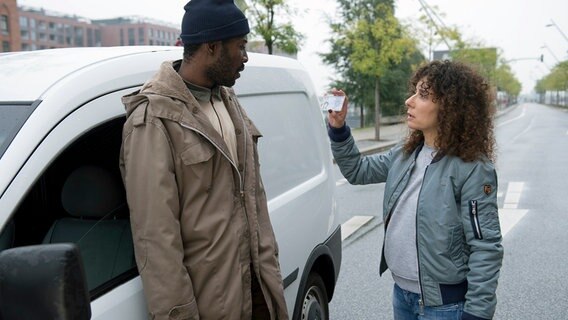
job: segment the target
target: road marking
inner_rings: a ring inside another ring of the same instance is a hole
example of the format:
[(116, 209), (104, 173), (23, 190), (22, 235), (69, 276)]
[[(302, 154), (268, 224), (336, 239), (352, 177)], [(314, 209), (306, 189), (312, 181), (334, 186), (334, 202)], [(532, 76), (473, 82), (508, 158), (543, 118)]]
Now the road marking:
[(525, 182), (509, 182), (504, 201), (503, 208), (499, 209), (499, 218), (501, 227), (501, 231), (503, 238), (511, 230), (512, 230), (517, 223), (527, 214), (529, 210), (523, 209), (518, 209), (518, 206), (520, 199), (524, 186)]
[(529, 210), (525, 209), (508, 209), (502, 208), (504, 209), (499, 209), (499, 217), (502, 237), (506, 237), (504, 236), (527, 214)]
[(500, 127), (507, 124), (517, 120), (525, 116), (526, 106), (524, 106), (520, 115), (515, 118), (511, 119), (507, 121), (505, 121), (497, 125), (497, 127)]
[[(509, 182), (506, 193), (503, 208), (499, 208), (499, 216), (501, 231), (503, 237), (527, 214), (529, 210), (525, 209), (518, 209), (518, 204), (520, 200), (520, 197), (524, 188), (524, 182)], [(346, 239), (372, 220), (375, 216), (354, 216), (341, 225), (342, 237), (342, 241)], [(348, 182), (344, 179), (336, 181), (336, 185), (341, 185)], [(497, 197), (502, 197), (503, 193), (499, 193)]]
[(348, 183), (346, 179), (344, 178), (336, 181), (336, 186), (340, 186)]
[(504, 209), (517, 209), (521, 194), (524, 187), (524, 182), (509, 182), (508, 187), (505, 198), (503, 206)]
[(341, 225), (342, 240), (344, 240), (350, 236), (363, 226), (373, 219), (375, 217), (373, 216), (354, 216), (346, 222)]

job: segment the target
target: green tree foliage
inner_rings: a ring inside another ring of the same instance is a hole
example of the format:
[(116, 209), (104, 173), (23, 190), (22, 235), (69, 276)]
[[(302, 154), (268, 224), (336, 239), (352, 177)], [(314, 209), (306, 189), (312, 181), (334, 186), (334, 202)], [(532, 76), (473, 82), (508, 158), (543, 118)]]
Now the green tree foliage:
[(333, 84), (346, 90), (349, 94), (351, 101), (361, 108), (361, 115), (364, 107), (375, 116), (376, 140), (380, 139), (379, 125), (381, 113), (385, 115), (392, 115), (399, 114), (404, 104), (404, 99), (407, 93), (407, 85), (413, 66), (424, 59), (416, 49), (416, 43), (406, 35), (404, 29), (393, 14), (393, 1), (385, 0), (338, 0), (340, 17), (340, 22), (331, 22), (332, 38), (327, 39), (331, 46), (330, 52), (321, 54), (324, 62), (335, 67), (339, 76)]
[(430, 15), (423, 14), (413, 26), (413, 34), (420, 43), (423, 48), (426, 47), (431, 51), (442, 43), (446, 45), (451, 59), (465, 63), (473, 67), (493, 85), (496, 91), (504, 91), (509, 97), (514, 97), (518, 96), (521, 90), (521, 84), (515, 77), (506, 61), (501, 58), (501, 51), (497, 48), (487, 48), (481, 41), (473, 40), (465, 40), (457, 27), (441, 25), (432, 20), (432, 15), (438, 17), (443, 17), (444, 13), (439, 13), (437, 7), (428, 7)]
[[(278, 48), (284, 52), (292, 54), (297, 53), (304, 38), (303, 34), (295, 30), (290, 20), (295, 13), (288, 5), (285, 0), (250, 0), (246, 13), (250, 18), (253, 25), (252, 29), (254, 34), (260, 36), (264, 41), (269, 54), (273, 54), (274, 48)], [(280, 22), (277, 18), (288, 20), (287, 22)]]
[(568, 60), (559, 63), (552, 69), (550, 73), (543, 78), (538, 81), (534, 90), (541, 95), (547, 92), (556, 92), (557, 97), (561, 91), (566, 91), (566, 94), (568, 94)]
[(512, 71), (510, 66), (503, 61), (495, 70), (495, 75), (494, 82), (496, 87), (498, 91), (502, 91), (506, 92), (510, 96), (515, 97), (519, 95), (521, 91), (522, 87), (521, 83), (517, 80)]

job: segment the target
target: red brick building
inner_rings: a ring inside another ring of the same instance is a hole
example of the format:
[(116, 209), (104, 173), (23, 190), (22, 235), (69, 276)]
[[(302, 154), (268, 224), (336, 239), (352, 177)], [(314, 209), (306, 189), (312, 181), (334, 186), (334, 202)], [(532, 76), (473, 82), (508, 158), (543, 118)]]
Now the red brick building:
[(1, 45), (0, 52), (21, 51), (68, 47), (124, 46), (135, 45), (174, 45), (180, 33), (180, 29), (170, 24), (139, 17), (122, 17), (113, 19), (93, 20), (73, 15), (63, 14), (46, 10), (27, 7), (17, 7), (17, 0), (0, 0), (0, 39)]
[(0, 52), (16, 51), (20, 49), (20, 38), (19, 36), (20, 32), (18, 20), (19, 15), (16, 0), (0, 0)]

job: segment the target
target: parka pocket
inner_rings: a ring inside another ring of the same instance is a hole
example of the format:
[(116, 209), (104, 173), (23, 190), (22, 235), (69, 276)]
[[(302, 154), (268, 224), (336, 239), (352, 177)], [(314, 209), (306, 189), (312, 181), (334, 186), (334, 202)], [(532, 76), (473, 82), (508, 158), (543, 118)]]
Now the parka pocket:
[(215, 151), (213, 147), (207, 144), (203, 143), (197, 143), (191, 146), (190, 146), (181, 153), (180, 156), (182, 160), (185, 165), (191, 165), (207, 161), (214, 155)]
[(168, 314), (168, 318), (172, 320), (184, 320), (188, 319), (191, 320), (195, 320), (199, 319), (199, 315), (196, 300), (192, 298), (192, 301), (186, 304), (173, 307)]

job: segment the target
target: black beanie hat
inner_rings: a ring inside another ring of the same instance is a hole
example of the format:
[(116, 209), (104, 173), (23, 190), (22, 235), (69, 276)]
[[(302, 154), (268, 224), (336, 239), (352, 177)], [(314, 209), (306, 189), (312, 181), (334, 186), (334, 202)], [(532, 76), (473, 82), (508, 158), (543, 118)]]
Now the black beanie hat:
[(184, 6), (185, 12), (182, 22), (181, 31), (181, 38), (184, 44), (197, 44), (227, 39), (248, 34), (250, 31), (247, 19), (240, 9), (235, 5), (233, 0), (191, 0)]

